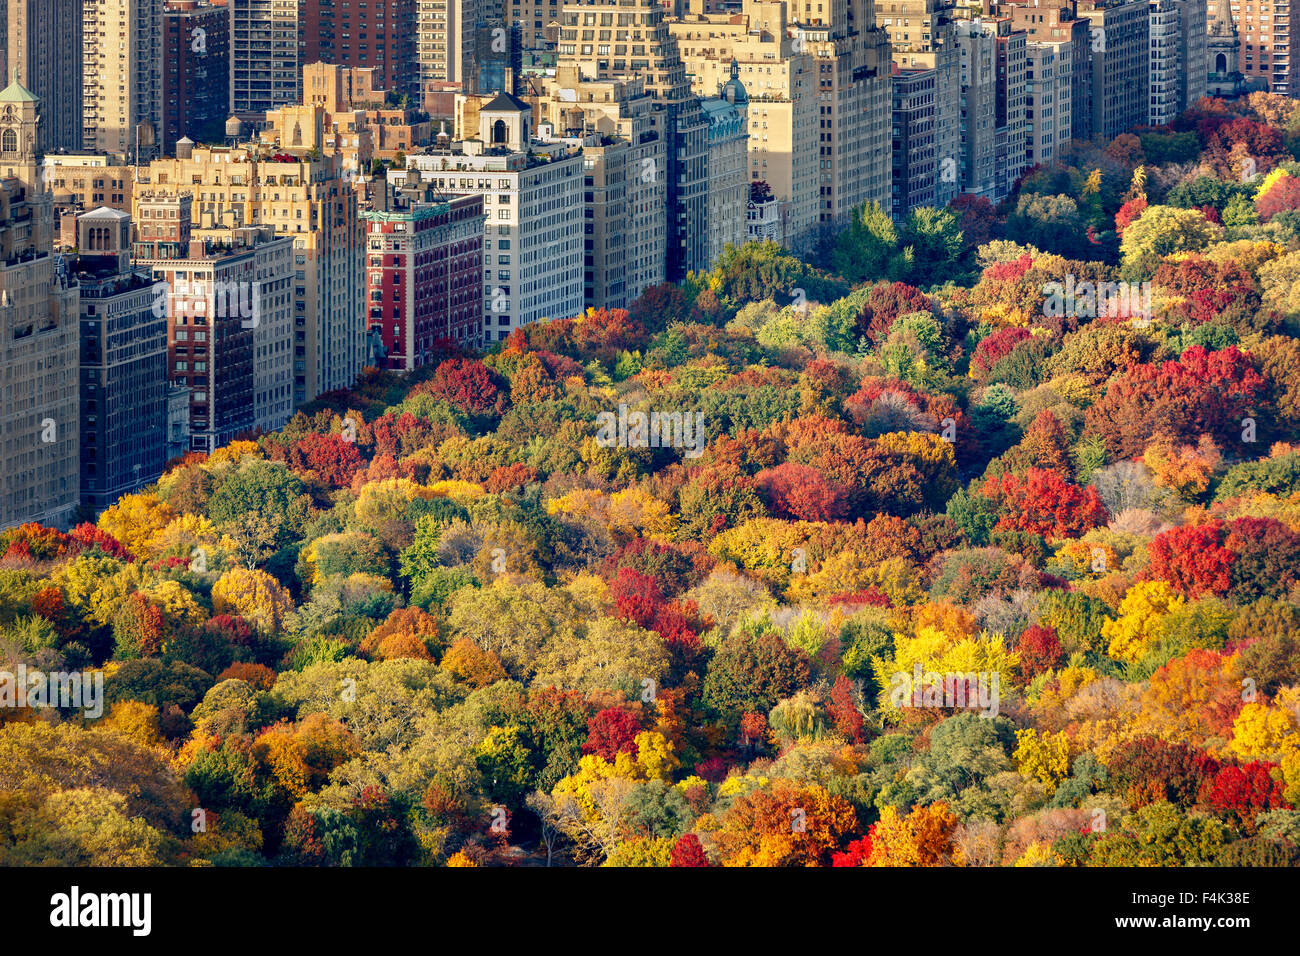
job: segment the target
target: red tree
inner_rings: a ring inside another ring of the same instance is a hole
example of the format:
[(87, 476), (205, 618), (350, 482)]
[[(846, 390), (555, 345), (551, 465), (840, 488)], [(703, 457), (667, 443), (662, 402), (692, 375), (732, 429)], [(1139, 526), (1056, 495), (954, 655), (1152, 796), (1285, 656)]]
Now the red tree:
[(635, 738), (642, 729), (639, 719), (632, 713), (622, 708), (612, 707), (600, 711), (587, 720), (588, 737), (582, 746), (583, 754), (594, 754), (612, 763), (619, 753), (628, 753), (635, 757), (639, 751)]
[(999, 479), (991, 476), (982, 489), (984, 495), (1001, 503), (1002, 515), (995, 527), (999, 530), (1023, 531), (1054, 538), (1076, 537), (1109, 520), (1095, 487), (1081, 488), (1068, 482), (1057, 472), (1030, 467), (1023, 477), (1006, 473)]
[(1062, 659), (1063, 653), (1061, 644), (1054, 628), (1041, 625), (1032, 625), (1023, 632), (1019, 639), (1018, 648), (1021, 671), (1027, 676), (1033, 676), (1055, 666)]
[(1167, 582), (1185, 596), (1195, 598), (1205, 594), (1224, 595), (1231, 589), (1231, 568), (1235, 555), (1221, 544), (1223, 527), (1220, 522), (1205, 525), (1174, 528), (1157, 535), (1149, 545), (1150, 564), (1147, 573), (1153, 578)]
[(678, 838), (672, 849), (669, 867), (706, 867), (710, 865), (698, 837), (692, 833), (687, 833)]

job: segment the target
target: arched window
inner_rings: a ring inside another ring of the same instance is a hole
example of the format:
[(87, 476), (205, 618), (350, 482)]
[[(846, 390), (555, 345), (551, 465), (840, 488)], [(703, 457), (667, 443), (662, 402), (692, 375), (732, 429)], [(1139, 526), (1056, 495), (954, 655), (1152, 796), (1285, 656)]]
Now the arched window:
[(1220, 74), (1227, 73), (1227, 59), (1225, 54), (1221, 53), (1217, 55), (1216, 60), (1215, 72)]
[(0, 150), (7, 152), (18, 152), (18, 137), (16, 132), (12, 129), (6, 129), (0, 139)]
[(493, 124), (492, 141), (495, 144), (499, 143), (502, 144), (506, 143), (506, 123), (502, 120), (498, 120)]

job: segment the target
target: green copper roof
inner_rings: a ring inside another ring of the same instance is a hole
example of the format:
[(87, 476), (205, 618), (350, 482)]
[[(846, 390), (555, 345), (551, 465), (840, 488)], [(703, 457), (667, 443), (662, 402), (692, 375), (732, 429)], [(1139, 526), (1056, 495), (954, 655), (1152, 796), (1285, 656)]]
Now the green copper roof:
[(17, 70), (15, 68), (11, 84), (0, 92), (0, 102), (36, 102), (40, 99), (22, 85), (17, 79)]

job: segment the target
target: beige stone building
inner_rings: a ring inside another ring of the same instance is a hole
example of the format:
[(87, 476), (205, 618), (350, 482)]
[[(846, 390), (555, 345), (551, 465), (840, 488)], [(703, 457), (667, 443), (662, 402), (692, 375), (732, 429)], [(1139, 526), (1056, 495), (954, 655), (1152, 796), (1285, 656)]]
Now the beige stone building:
[(621, 80), (582, 80), (573, 66), (559, 70), (538, 105), (538, 113), (549, 136), (581, 148), (584, 171), (584, 303), (589, 307), (625, 307), (647, 288), (665, 281), (666, 225), (662, 213), (665, 200), (666, 145), (656, 134), (652, 100), (639, 76)]
[(295, 271), (293, 384), (295, 404), (310, 401), (321, 393), (352, 385), (365, 361), (364, 250), (356, 196), (345, 168), (345, 150), (340, 140), (350, 134), (333, 132), (321, 107), (294, 107), (271, 114), (274, 124), (262, 143), (233, 147), (197, 147), (173, 159), (158, 160), (139, 170), (137, 190), (160, 195), (192, 195), (195, 238), (220, 239), (232, 228), (268, 225), (277, 236), (292, 238)]
[(71, 523), (79, 501), (78, 293), (61, 257), (53, 253), (53, 209), (51, 196), (43, 187), (37, 157), (39, 99), (16, 81), (0, 92), (0, 528), (31, 521), (65, 528)]
[(130, 214), (132, 207), (132, 195), (135, 167), (103, 154), (78, 152), (72, 153), (46, 154), (43, 159), (47, 187), (55, 194), (57, 205), (77, 205), (85, 212), (104, 206)]
[[(961, 176), (953, 173), (961, 167), (961, 54), (953, 21), (951, 0), (880, 0), (876, 8), (878, 22), (890, 35), (893, 63), (908, 74), (934, 69), (934, 116), (933, 137), (935, 169), (930, 173), (935, 181), (931, 206), (944, 207), (962, 191)], [(910, 207), (899, 209), (896, 203), (896, 210), (905, 215)], [(916, 91), (910, 90), (907, 98), (913, 98)]]
[(797, 47), (791, 33), (786, 4), (780, 0), (745, 0), (742, 14), (705, 14), (698, 7), (669, 24), (690, 74), (693, 89), (701, 95), (713, 95), (730, 79), (733, 59), (739, 68), (738, 77), (748, 94), (749, 179), (768, 182), (780, 206), (781, 232), (786, 244), (796, 248), (812, 240), (820, 218), (820, 154), (812, 145), (818, 143), (822, 116), (818, 85), (819, 65), (812, 54)]
[(158, 155), (163, 121), (162, 49), (163, 37), (162, 0), (85, 0), (82, 23), (82, 76), (84, 87), (82, 149), (145, 159)]

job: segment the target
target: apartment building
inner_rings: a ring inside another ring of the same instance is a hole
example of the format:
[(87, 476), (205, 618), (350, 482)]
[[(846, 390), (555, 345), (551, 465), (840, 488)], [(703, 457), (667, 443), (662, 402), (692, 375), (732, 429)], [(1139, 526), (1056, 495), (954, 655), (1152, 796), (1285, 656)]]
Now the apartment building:
[(1073, 53), (1071, 41), (1043, 42), (1029, 41), (1027, 45), (1026, 94), (1026, 164), (1030, 167), (1037, 165), (1047, 166), (1059, 159), (1072, 137), (1073, 119)]
[(935, 69), (906, 70), (895, 66), (893, 76), (893, 112), (892, 169), (893, 188), (890, 210), (896, 221), (905, 218), (910, 210), (919, 206), (935, 206), (939, 177), (935, 174), (940, 165), (937, 149), (939, 138), (937, 131), (939, 71)]
[[(944, 172), (960, 168), (961, 56), (954, 24), (952, 0), (881, 0), (877, 7), (878, 22), (889, 33), (893, 62), (904, 74), (934, 70), (934, 162), (923, 171), (935, 181), (931, 205), (945, 206), (961, 192), (960, 176)], [(894, 197), (897, 209), (899, 174), (895, 166)], [(896, 80), (894, 114), (898, 115), (898, 89)], [(909, 181), (915, 173), (909, 169), (902, 176)], [(909, 81), (903, 85), (909, 90), (914, 84)], [(897, 145), (899, 134), (895, 129), (894, 140)], [(910, 206), (900, 210), (905, 215)]]
[[(349, 155), (344, 165), (364, 174), (370, 159), (392, 160), (399, 154), (427, 144), (432, 135), (432, 125), (428, 115), (409, 103), (404, 107), (390, 103), (385, 89), (377, 85), (380, 80), (379, 72), (372, 68), (352, 68), (323, 63), (312, 63), (303, 68), (303, 105), (325, 109), (325, 126), (338, 128), (339, 140), (345, 152), (354, 145), (356, 156)], [(354, 140), (349, 134), (359, 134)]]
[(746, 92), (737, 77), (739, 72), (737, 63), (732, 78), (715, 98), (704, 99), (701, 104), (708, 122), (707, 142), (708, 146), (707, 222), (708, 230), (706, 256), (709, 266), (717, 262), (728, 245), (738, 247), (743, 244), (746, 232), (746, 216), (749, 190), (747, 101)]
[(7, 45), (7, 59), (0, 54), (3, 83), (15, 78), (43, 102), (38, 126), (38, 146), (43, 151), (58, 149), (79, 150), (82, 145), (83, 128), (82, 37), (82, 0), (0, 0), (0, 11), (6, 14), (6, 33), (0, 33), (0, 46)]
[(68, 261), (68, 268), (78, 284), (80, 308), (79, 389), (80, 421), (80, 502), (84, 511), (97, 514), (124, 495), (158, 479), (166, 459), (167, 321), (157, 302), (152, 274), (131, 265), (132, 226), (129, 214), (104, 206), (76, 217), (78, 255)]
[(477, 23), (487, 15), (480, 11), (479, 0), (416, 0), (416, 53), (418, 76), (424, 100), (422, 106), (425, 112), (441, 114), (439, 93), (450, 87), (468, 93), (474, 67)]
[(706, 14), (697, 7), (668, 24), (687, 65), (695, 93), (713, 96), (720, 86), (731, 79), (733, 61), (738, 67), (737, 78), (748, 93), (749, 181), (768, 183), (780, 213), (780, 232), (787, 247), (802, 249), (815, 239), (822, 211), (820, 150), (807, 149), (807, 143), (821, 143), (826, 119), (818, 85), (819, 65), (813, 55), (796, 44), (785, 3), (780, 0), (745, 0), (741, 14)]
[(294, 325), (294, 248), (292, 238), (278, 237), (268, 226), (238, 226), (204, 238), (198, 236), (189, 217), (195, 203), (190, 195), (145, 192), (137, 195), (139, 237), (134, 246), (135, 266), (150, 270), (155, 283), (156, 309), (167, 316), (167, 380), (189, 389), (189, 450), (211, 452), (247, 432), (281, 428), (293, 414), (291, 371)]
[(442, 193), (482, 195), (485, 213), (483, 283), (484, 315), (482, 337), (484, 342), (504, 340), (513, 329), (544, 319), (573, 317), (584, 309), (584, 258), (583, 235), (584, 184), (582, 151), (565, 143), (544, 143), (533, 137), (531, 108), (504, 92), (478, 108), (476, 128), (457, 131), (470, 136), (409, 156), (407, 165)]
[(1028, 43), (1069, 44), (1070, 66), (1070, 139), (1089, 140), (1092, 136), (1092, 50), (1091, 21), (1078, 15), (1076, 0), (1005, 0), (991, 4), (991, 9), (996, 15), (1010, 17), (1014, 29), (1025, 30)]
[(132, 207), (132, 195), (135, 167), (104, 154), (77, 152), (73, 153), (47, 153), (43, 158), (45, 185), (55, 194), (57, 205), (78, 207), (83, 212), (106, 206), (130, 214)]
[(958, 20), (955, 25), (961, 56), (961, 159), (959, 171), (956, 164), (941, 165), (939, 176), (960, 174), (963, 192), (997, 201), (997, 123), (998, 65), (996, 36), (980, 20)]
[(68, 275), (62, 255), (53, 254), (53, 209), (51, 195), (43, 189), (37, 158), (39, 99), (16, 80), (0, 92), (0, 528), (32, 521), (65, 529), (72, 521), (79, 499), (78, 415), (78, 295), (75, 280)]
[(1300, 26), (1300, 0), (1240, 0), (1231, 6), (1240, 39), (1238, 68), (1248, 82), (1255, 81), (1253, 85), (1286, 96), (1300, 95), (1300, 55), (1293, 50)]
[(367, 325), (369, 334), (383, 344), (377, 365), (399, 371), (411, 371), (433, 361), (439, 343), (466, 347), (478, 344), (484, 312), (483, 283), (483, 197), (478, 195), (442, 196), (413, 170), (404, 179), (389, 179), (376, 208), (363, 213), (367, 244)]
[(81, 148), (132, 157), (135, 162), (159, 155), (163, 123), (163, 27), (162, 0), (86, 0), (82, 9), (82, 37), (83, 127)]
[(417, 0), (303, 0), (303, 64), (327, 63), (345, 67), (374, 70), (377, 88), (415, 97), (420, 90), (417, 57)]
[(303, 0), (227, 0), (230, 10), (230, 111), (244, 120), (259, 122), (262, 115), (281, 106), (300, 103), (300, 85), (305, 56), (305, 36), (311, 31), (306, 29)]
[(1092, 40), (1092, 130), (1094, 140), (1105, 143), (1148, 122), (1151, 78), (1149, 70), (1150, 49), (1148, 7), (1146, 0), (1079, 0), (1078, 14), (1089, 20)]
[(876, 0), (789, 0), (788, 9), (797, 47), (812, 56), (816, 64), (816, 97), (818, 105), (818, 222), (824, 227), (840, 227), (849, 221), (853, 208), (867, 201), (888, 202), (889, 192), (888, 144), (889, 138), (891, 47), (889, 33), (876, 25)]
[(666, 278), (679, 282), (689, 271), (707, 269), (707, 125), (697, 93), (693, 92), (677, 39), (658, 0), (569, 0), (562, 8), (556, 67), (574, 66), (584, 78), (607, 80), (642, 74), (653, 97), (660, 135), (665, 139), (669, 166), (665, 209), (668, 231)]
[[(545, 136), (582, 150), (583, 172), (583, 288), (586, 307), (625, 308), (647, 288), (664, 282), (667, 250), (667, 224), (662, 214), (666, 195), (667, 160), (666, 143), (658, 134), (653, 101), (639, 76), (618, 80), (582, 80), (574, 67), (562, 67), (537, 104)], [(742, 186), (746, 181), (744, 143), (740, 144), (741, 166), (732, 172)]]
[(224, 123), (230, 113), (230, 11), (225, 2), (213, 3), (206, 0), (173, 0), (163, 9), (163, 56), (162, 85), (163, 111), (162, 148), (164, 153), (172, 153), (178, 140), (187, 138), (194, 142), (219, 143), (223, 140)]
[[(138, 171), (139, 190), (168, 195), (190, 194), (194, 197), (193, 228), (196, 238), (222, 240), (231, 230), (247, 226), (268, 226), (292, 242), (295, 281), (293, 285), (294, 350), (292, 379), (294, 403), (309, 402), (321, 393), (351, 386), (366, 360), (364, 242), (353, 179), (345, 167), (346, 149), (355, 148), (356, 129), (335, 132), (322, 107), (288, 107), (270, 115), (264, 142), (234, 147), (198, 147), (170, 159), (159, 160)], [(143, 221), (137, 205), (134, 217), (138, 225)]]

